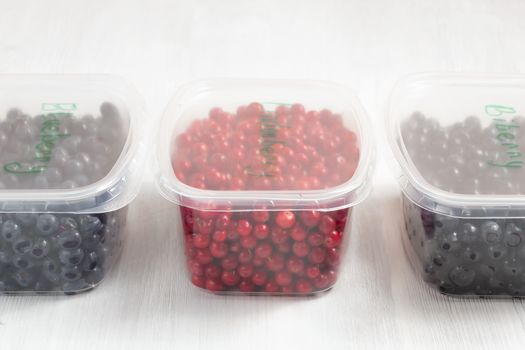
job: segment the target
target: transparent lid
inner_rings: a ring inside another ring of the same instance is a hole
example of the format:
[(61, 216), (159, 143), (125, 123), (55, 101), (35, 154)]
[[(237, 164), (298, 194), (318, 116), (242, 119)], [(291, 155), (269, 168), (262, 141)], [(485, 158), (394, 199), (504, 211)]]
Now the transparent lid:
[(392, 94), (389, 107), (389, 117), (392, 145), (397, 159), (403, 171), (401, 178), (404, 191), (415, 202), (428, 209), (455, 216), (524, 216), (517, 211), (525, 209), (525, 172), (524, 168), (525, 120), (522, 114), (525, 110), (525, 77), (479, 74), (429, 74), (411, 75), (398, 83)]
[(140, 128), (135, 125), (143, 109), (135, 91), (119, 78), (102, 75), (1, 75), (0, 80), (0, 211), (93, 212), (115, 210), (127, 204), (136, 194), (139, 181), (135, 163), (141, 160), (139, 145), (143, 136)]
[(265, 209), (314, 209), (327, 210), (351, 206), (363, 199), (367, 194), (372, 155), (370, 135), (366, 123), (366, 116), (357, 98), (344, 87), (323, 82), (265, 80), (211, 80), (193, 83), (181, 88), (166, 109), (160, 130), (158, 147), (159, 187), (162, 194), (175, 203), (202, 210), (226, 209), (235, 211)]

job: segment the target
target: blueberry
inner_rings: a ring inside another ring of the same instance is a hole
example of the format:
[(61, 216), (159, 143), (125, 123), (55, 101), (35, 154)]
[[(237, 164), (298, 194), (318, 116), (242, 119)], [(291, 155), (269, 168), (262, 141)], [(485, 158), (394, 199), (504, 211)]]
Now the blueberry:
[(0, 263), (7, 264), (11, 263), (12, 257), (12, 253), (6, 250), (0, 250)]
[(101, 243), (102, 239), (101, 235), (97, 233), (93, 234), (84, 234), (82, 240), (84, 248), (85, 247), (89, 249), (96, 249), (97, 246)]
[(458, 266), (454, 268), (450, 272), (449, 276), (450, 280), (456, 285), (460, 287), (465, 287), (471, 284), (474, 280), (476, 276), (476, 275), (475, 271), (470, 268), (463, 266)]
[(472, 242), (476, 241), (478, 237), (477, 228), (473, 225), (470, 223), (465, 223), (462, 225), (462, 229), (461, 240), (465, 242)]
[(507, 251), (504, 245), (498, 244), (500, 245), (493, 245), (489, 247), (489, 257), (495, 260), (498, 260), (506, 256), (507, 252)]
[(83, 271), (92, 271), (99, 266), (100, 262), (100, 260), (96, 252), (92, 251), (87, 254), (86, 255), (82, 264), (82, 267)]
[(18, 290), (18, 288), (12, 283), (8, 281), (2, 280), (0, 280), (0, 292), (10, 292)]
[(502, 232), (500, 227), (496, 222), (492, 221), (487, 221), (482, 224), (481, 228), (481, 232), (486, 242), (490, 244), (494, 244), (500, 242), (502, 239)]
[(466, 261), (471, 262), (475, 262), (479, 260), (480, 260), (481, 254), (475, 249), (471, 247), (468, 247), (464, 250), (463, 255), (463, 259)]
[(60, 248), (65, 249), (74, 249), (78, 248), (81, 244), (82, 243), (82, 239), (80, 233), (75, 229), (69, 229), (67, 230), (59, 233), (58, 237), (57, 238), (57, 242)]
[(78, 227), (78, 225), (75, 219), (71, 217), (63, 217), (59, 219), (61, 229), (65, 230), (70, 229), (77, 229)]
[(104, 227), (102, 223), (98, 217), (91, 215), (83, 215), (79, 220), (79, 229), (82, 235), (92, 235), (97, 233)]
[(511, 223), (506, 226), (505, 231), (505, 235), (504, 240), (507, 246), (512, 247), (516, 247), (520, 245), (522, 241), (523, 232), (522, 231), (516, 224), (512, 223)]
[(13, 278), (19, 286), (23, 287), (24, 288), (29, 288), (34, 283), (35, 279), (35, 277), (32, 272), (29, 271), (24, 269), (19, 269), (13, 273)]
[(33, 246), (33, 242), (27, 237), (23, 236), (20, 236), (20, 237), (13, 241), (12, 244), (12, 248), (15, 253), (23, 254), (27, 253), (31, 250)]
[(33, 227), (38, 217), (38, 214), (30, 213), (16, 213), (15, 216), (16, 221), (24, 227)]
[(44, 239), (38, 239), (33, 245), (29, 253), (30, 256), (35, 259), (41, 259), (45, 257), (49, 254), (50, 250), (50, 243)]
[(66, 266), (61, 268), (61, 276), (64, 280), (69, 282), (74, 281), (75, 281), (81, 278), (81, 272), (78, 266)]
[(15, 222), (11, 220), (8, 220), (3, 223), (1, 231), (1, 235), (4, 240), (12, 242), (13, 241), (18, 238), (21, 234), (21, 229), (19, 225)]
[(12, 259), (12, 262), (14, 266), (20, 269), (28, 269), (34, 266), (34, 264), (32, 260), (26, 255), (20, 254), (15, 254)]
[(48, 280), (52, 283), (58, 283), (60, 280), (60, 268), (58, 263), (51, 259), (46, 259), (43, 264), (42, 266), (43, 272), (43, 274), (46, 278)]
[(55, 215), (49, 214), (41, 214), (38, 218), (36, 224), (36, 229), (37, 227), (36, 233), (44, 236), (48, 236), (55, 233), (58, 229), (59, 227), (59, 223)]
[(519, 260), (518, 260), (514, 258), (510, 258), (512, 259), (508, 259), (503, 262), (503, 272), (511, 276), (518, 276), (522, 271), (522, 265)]
[(62, 290), (63, 290), (65, 294), (75, 294), (83, 291), (90, 288), (90, 286), (86, 281), (86, 280), (81, 278), (76, 280), (72, 281), (65, 282), (62, 286)]
[(78, 248), (77, 249), (69, 250), (61, 250), (59, 253), (59, 259), (62, 264), (68, 266), (74, 266), (79, 265), (82, 261), (84, 257), (84, 252), (82, 249)]
[(103, 280), (104, 276), (104, 272), (102, 268), (97, 266), (93, 270), (86, 273), (85, 276), (86, 281), (92, 285), (96, 285), (100, 283)]

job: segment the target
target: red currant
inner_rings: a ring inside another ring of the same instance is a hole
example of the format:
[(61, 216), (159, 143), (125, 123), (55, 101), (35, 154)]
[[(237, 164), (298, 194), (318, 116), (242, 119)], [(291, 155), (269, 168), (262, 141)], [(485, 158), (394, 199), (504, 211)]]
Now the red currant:
[(276, 224), (280, 227), (284, 229), (287, 229), (292, 227), (295, 223), (295, 215), (293, 212), (289, 211), (282, 211), (277, 213), (275, 220)]

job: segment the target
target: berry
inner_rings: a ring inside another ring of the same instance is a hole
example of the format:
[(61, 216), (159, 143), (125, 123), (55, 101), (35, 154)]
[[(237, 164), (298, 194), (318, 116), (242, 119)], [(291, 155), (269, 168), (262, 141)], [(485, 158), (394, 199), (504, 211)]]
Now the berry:
[[(254, 102), (228, 113), (219, 107), (212, 108), (204, 119), (194, 120), (187, 129), (175, 138), (172, 162), (174, 173), (181, 182), (200, 189), (216, 191), (244, 191), (317, 190), (341, 184), (351, 178), (356, 168), (359, 156), (357, 135), (344, 127), (341, 117), (329, 110), (308, 110), (299, 102), (289, 107), (282, 104), (266, 111), (260, 103)], [(319, 290), (314, 281), (322, 276), (331, 283), (331, 271), (335, 274), (339, 261), (342, 237), (346, 224), (348, 210), (324, 211), (303, 209), (299, 210), (279, 210), (255, 204), (252, 212), (215, 207), (212, 200), (204, 212), (184, 207), (180, 208), (186, 244), (186, 255), (194, 284), (211, 290), (280, 293), (310, 293)], [(71, 226), (68, 231), (81, 230)]]
[(292, 227), (295, 223), (295, 215), (293, 212), (289, 211), (284, 211), (282, 212), (278, 212), (275, 219), (276, 224), (283, 229), (287, 229)]

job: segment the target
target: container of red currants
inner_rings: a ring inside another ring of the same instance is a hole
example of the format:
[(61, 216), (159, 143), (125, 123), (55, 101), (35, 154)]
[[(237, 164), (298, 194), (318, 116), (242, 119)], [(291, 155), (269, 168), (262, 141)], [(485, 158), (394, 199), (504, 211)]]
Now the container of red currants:
[(368, 193), (373, 151), (365, 113), (356, 97), (344, 87), (323, 82), (247, 80), (208, 80), (189, 84), (179, 91), (167, 108), (161, 127), (158, 146), (159, 189), (163, 196), (175, 204), (173, 209), (180, 214), (180, 225), (173, 230), (183, 236), (188, 275), (194, 285), (212, 292), (263, 295), (310, 295), (330, 289), (337, 280), (350, 229), (352, 207), (362, 201)]
[(142, 144), (143, 132), (136, 124), (143, 109), (134, 90), (118, 78), (109, 76), (83, 75), (72, 76), (20, 75), (5, 75), (0, 78), (0, 294), (74, 294), (92, 289), (100, 283), (111, 269), (119, 255), (126, 223), (127, 207), (138, 191), (140, 179), (140, 164), (143, 158)]
[(399, 177), (403, 193), (404, 232), (403, 239), (410, 260), (427, 282), (444, 294), (487, 297), (525, 297), (525, 172), (524, 168), (525, 132), (525, 101), (522, 96), (525, 91), (525, 77), (515, 76), (429, 73), (410, 76), (398, 83), (392, 95), (389, 110), (391, 145), (401, 171)]

